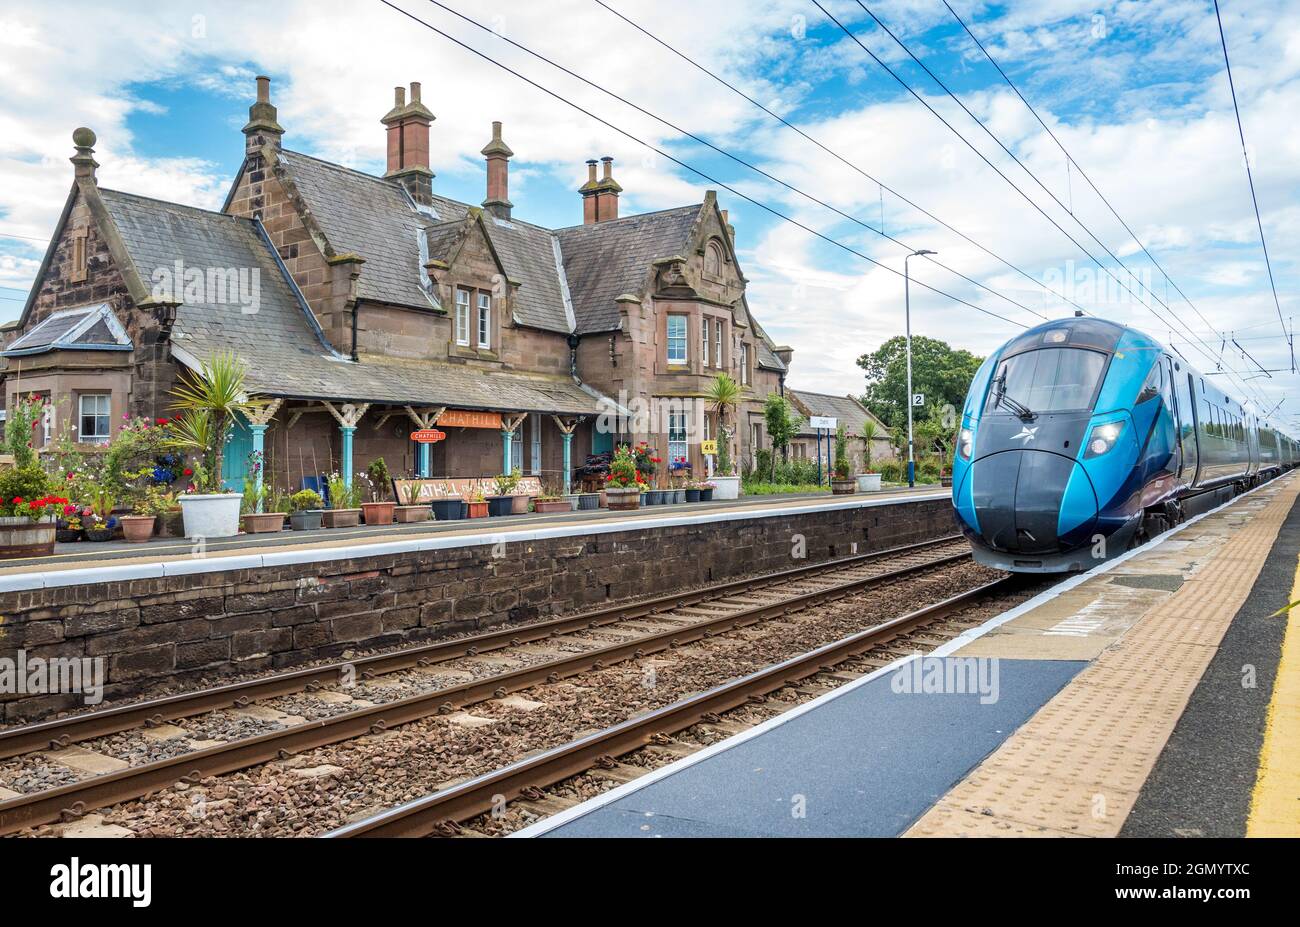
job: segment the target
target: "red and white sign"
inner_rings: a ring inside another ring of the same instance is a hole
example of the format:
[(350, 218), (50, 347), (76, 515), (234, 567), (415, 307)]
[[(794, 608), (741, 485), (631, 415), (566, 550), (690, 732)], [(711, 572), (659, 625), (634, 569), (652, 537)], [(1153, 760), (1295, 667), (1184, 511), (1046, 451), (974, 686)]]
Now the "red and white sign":
[(445, 433), (436, 429), (424, 429), (415, 431), (410, 434), (410, 440), (423, 444), (432, 444), (443, 440), (447, 437)]

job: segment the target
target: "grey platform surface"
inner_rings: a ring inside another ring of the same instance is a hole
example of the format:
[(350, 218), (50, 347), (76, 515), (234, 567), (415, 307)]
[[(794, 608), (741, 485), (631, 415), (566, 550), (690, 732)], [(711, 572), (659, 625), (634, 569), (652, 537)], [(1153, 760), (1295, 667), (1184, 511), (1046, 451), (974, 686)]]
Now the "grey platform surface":
[(570, 837), (616, 836), (625, 837), (816, 837), (897, 836), (1087, 665), (1086, 661), (1004, 660), (998, 661), (998, 699), (982, 705), (980, 694), (916, 694), (894, 691), (892, 671), (823, 699), (810, 710), (696, 762), (684, 761), (668, 768), (668, 774), (608, 803), (589, 802), (590, 810), (539, 836)]

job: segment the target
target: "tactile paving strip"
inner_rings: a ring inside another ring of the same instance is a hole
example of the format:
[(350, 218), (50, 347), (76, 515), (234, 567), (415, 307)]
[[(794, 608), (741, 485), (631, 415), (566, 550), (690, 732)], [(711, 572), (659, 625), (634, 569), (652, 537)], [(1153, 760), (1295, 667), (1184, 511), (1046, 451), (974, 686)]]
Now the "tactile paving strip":
[[(1224, 513), (1204, 519), (1206, 541), (1221, 540), (1213, 557), (1189, 557), (1183, 567), (1187, 580), (1175, 593), (1157, 602), (1120, 638), (909, 829), (906, 836), (1116, 835), (1230, 623), (1251, 591), (1280, 528), (1300, 492), (1300, 478), (1289, 475)], [(1147, 564), (1152, 572), (1171, 573), (1172, 558), (1157, 547)], [(1145, 554), (1130, 561), (1126, 573), (1141, 572)]]

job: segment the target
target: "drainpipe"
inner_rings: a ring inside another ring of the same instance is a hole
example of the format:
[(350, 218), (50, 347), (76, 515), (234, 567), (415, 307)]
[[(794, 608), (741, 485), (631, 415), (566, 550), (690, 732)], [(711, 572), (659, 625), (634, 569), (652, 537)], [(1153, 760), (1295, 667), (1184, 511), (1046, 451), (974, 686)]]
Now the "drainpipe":
[(353, 302), (351, 313), (351, 346), (350, 357), (351, 361), (355, 362), (359, 361), (357, 348), (358, 342), (358, 319), (360, 302), (358, 300)]

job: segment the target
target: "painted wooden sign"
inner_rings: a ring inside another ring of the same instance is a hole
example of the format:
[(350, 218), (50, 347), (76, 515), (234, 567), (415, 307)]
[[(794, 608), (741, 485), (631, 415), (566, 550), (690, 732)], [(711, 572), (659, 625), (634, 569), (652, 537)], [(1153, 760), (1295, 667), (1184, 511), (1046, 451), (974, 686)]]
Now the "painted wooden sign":
[(453, 427), (495, 429), (501, 430), (502, 424), (501, 413), (465, 410), (446, 410), (438, 419), (437, 424), (442, 428)]
[(445, 433), (436, 429), (423, 429), (415, 431), (410, 434), (410, 440), (423, 444), (432, 444), (443, 440), (447, 437)]

